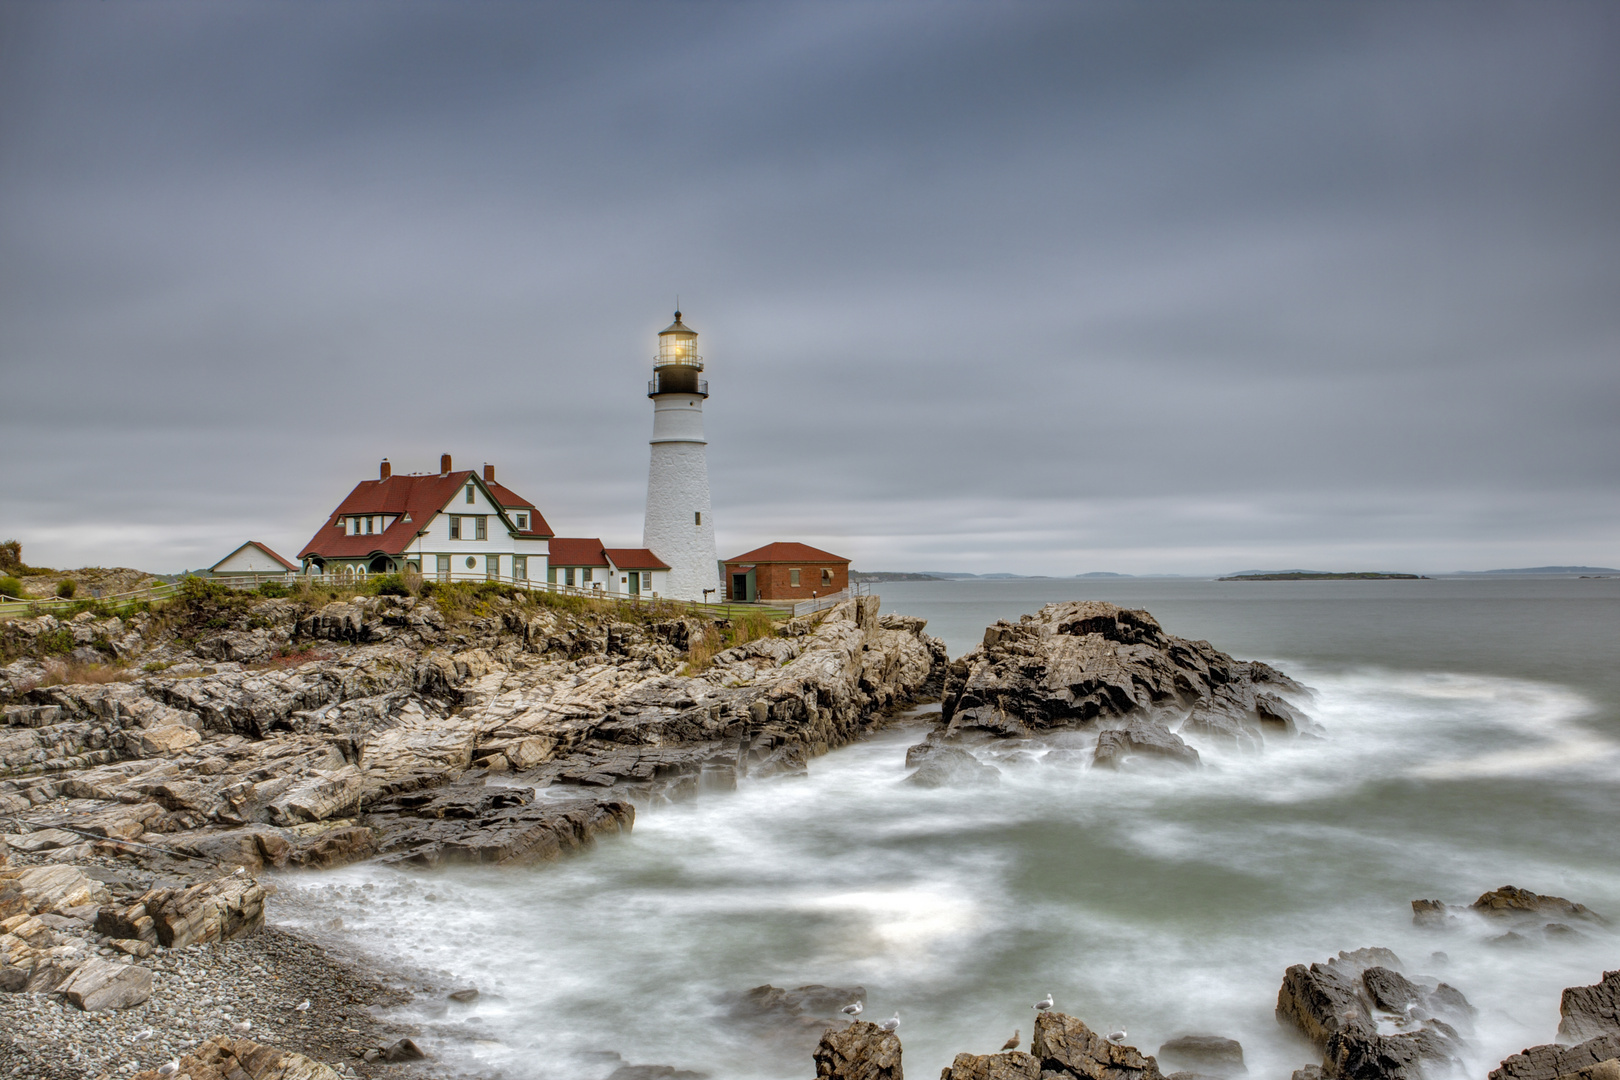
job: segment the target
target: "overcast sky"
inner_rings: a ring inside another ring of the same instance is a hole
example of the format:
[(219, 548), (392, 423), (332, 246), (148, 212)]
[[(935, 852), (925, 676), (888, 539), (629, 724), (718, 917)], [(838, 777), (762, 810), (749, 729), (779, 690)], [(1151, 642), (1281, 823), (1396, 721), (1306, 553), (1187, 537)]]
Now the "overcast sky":
[(709, 459), (721, 556), (779, 538), (831, 548), (867, 570), (1214, 572), (1253, 567), (1432, 570), (1620, 560), (1620, 5), (1604, 4), (990, 3), (13, 3), (0, 1), (0, 530), (43, 565), (207, 566), (250, 537), (293, 557), (346, 492), (388, 456), (397, 472), (496, 463), (502, 481), (538, 504), (557, 532), (639, 545), (651, 419), (644, 381), (677, 295), (707, 360)]

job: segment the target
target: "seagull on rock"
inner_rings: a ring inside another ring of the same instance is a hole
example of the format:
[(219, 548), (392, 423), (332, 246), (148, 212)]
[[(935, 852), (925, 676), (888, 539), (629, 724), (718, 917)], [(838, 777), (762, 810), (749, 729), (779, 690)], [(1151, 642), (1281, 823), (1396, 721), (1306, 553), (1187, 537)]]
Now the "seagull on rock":
[(864, 1011), (864, 1004), (860, 999), (843, 1007), (841, 1011), (852, 1018), (857, 1017)]
[(311, 1008), (311, 1001), (306, 999), (295, 1007), (295, 1011), (306, 1012)]
[(1015, 1030), (1015, 1034), (1002, 1045), (1002, 1051), (1009, 1051), (1016, 1050), (1021, 1041), (1021, 1031)]
[(1042, 999), (1031, 1007), (1040, 1012), (1044, 1012), (1051, 1009), (1054, 1003), (1052, 995), (1049, 993)]
[(883, 1031), (891, 1033), (895, 1031), (900, 1024), (900, 1019), (897, 1012), (888, 1020), (883, 1022), (880, 1026)]
[(1123, 1029), (1117, 1029), (1108, 1033), (1106, 1037), (1110, 1042), (1117, 1044), (1121, 1044), (1127, 1036), (1127, 1032)]
[(168, 1077), (173, 1076), (179, 1072), (180, 1066), (178, 1059), (174, 1059), (169, 1062), (159, 1067), (157, 1071), (158, 1075), (162, 1077)]

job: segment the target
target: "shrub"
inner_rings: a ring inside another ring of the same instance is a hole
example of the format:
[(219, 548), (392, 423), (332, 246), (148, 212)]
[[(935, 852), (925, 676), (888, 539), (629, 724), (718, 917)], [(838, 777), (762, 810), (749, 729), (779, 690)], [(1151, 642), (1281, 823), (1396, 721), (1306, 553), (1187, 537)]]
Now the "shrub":
[(75, 646), (72, 632), (64, 627), (49, 633), (41, 634), (37, 639), (38, 652), (46, 655), (63, 654), (71, 652)]
[(201, 578), (194, 575), (188, 575), (181, 584), (179, 591), (180, 598), (195, 604), (224, 601), (231, 596), (232, 592), (225, 584), (215, 580)]
[(0, 596), (5, 596), (13, 598), (22, 598), (24, 594), (21, 582), (13, 576), (0, 577)]
[(20, 541), (13, 539), (0, 543), (0, 572), (11, 574), (19, 571), (22, 566)]
[(263, 581), (256, 590), (261, 597), (270, 598), (284, 598), (288, 596), (290, 591), (288, 587), (280, 581)]
[(76, 594), (77, 584), (73, 579), (69, 578), (58, 582), (55, 592), (58, 597), (65, 599), (70, 599)]
[(410, 592), (401, 574), (395, 573), (375, 575), (367, 580), (365, 590), (368, 594), (386, 596), (409, 596)]

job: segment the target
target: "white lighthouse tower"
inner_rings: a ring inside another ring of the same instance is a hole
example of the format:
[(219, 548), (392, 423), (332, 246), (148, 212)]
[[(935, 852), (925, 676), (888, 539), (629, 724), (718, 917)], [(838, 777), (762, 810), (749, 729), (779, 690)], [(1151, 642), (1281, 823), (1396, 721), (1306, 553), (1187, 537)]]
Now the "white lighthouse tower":
[(699, 377), (704, 367), (696, 345), (697, 333), (683, 324), (678, 309), (673, 324), (659, 333), (659, 349), (648, 394), (655, 406), (643, 544), (669, 566), (667, 592), (671, 598), (695, 601), (719, 600), (718, 561), (712, 520), (702, 410), (708, 383)]

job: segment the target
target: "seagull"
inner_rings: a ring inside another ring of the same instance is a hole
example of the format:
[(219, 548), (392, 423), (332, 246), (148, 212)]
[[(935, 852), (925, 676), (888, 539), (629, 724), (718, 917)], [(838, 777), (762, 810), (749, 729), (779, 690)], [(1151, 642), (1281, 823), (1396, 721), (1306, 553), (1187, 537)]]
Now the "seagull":
[(304, 1001), (295, 1007), (295, 1011), (306, 1012), (311, 1008), (311, 1002), (309, 999), (305, 999)]
[(900, 1023), (900, 1019), (897, 1012), (888, 1020), (883, 1022), (880, 1026), (883, 1031), (892, 1033), (897, 1029)]
[(240, 876), (246, 873), (246, 866), (238, 866), (233, 872), (233, 876)]
[(841, 1011), (846, 1014), (852, 1017), (858, 1017), (864, 1010), (864, 1005), (862, 1001), (858, 1000), (843, 1007)]
[(1015, 1030), (1015, 1034), (1002, 1045), (1002, 1051), (1009, 1051), (1016, 1050), (1020, 1043), (1021, 1039), (1021, 1031)]
[(157, 1071), (158, 1075), (162, 1077), (168, 1077), (173, 1076), (180, 1071), (179, 1059), (174, 1059), (169, 1062), (161, 1066)]
[(153, 1029), (147, 1028), (138, 1033), (134, 1037), (134, 1041), (145, 1041), (153, 1037), (154, 1033)]
[(1046, 1011), (1052, 1008), (1054, 1003), (1052, 995), (1048, 992), (1046, 996), (1040, 1001), (1035, 1004), (1031, 1007), (1040, 1012)]
[(244, 1032), (251, 1030), (252, 1026), (252, 1021), (249, 1019), (234, 1024), (234, 1027), (238, 1030)]
[(1123, 1029), (1117, 1029), (1108, 1033), (1106, 1037), (1110, 1042), (1117, 1044), (1121, 1044), (1127, 1036), (1127, 1032)]

